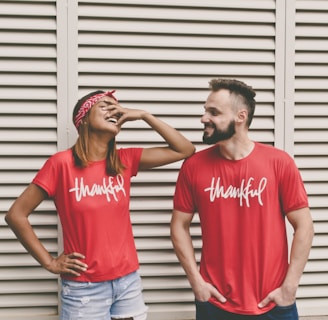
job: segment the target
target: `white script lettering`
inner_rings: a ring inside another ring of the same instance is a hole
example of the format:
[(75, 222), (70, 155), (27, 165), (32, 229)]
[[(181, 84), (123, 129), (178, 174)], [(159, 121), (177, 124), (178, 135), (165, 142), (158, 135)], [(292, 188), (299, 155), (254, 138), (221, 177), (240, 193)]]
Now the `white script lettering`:
[(226, 188), (221, 185), (221, 181), (219, 176), (215, 182), (215, 178), (213, 177), (211, 182), (211, 186), (203, 190), (206, 192), (210, 192), (210, 201), (213, 202), (217, 198), (239, 198), (239, 203), (242, 207), (244, 200), (247, 207), (250, 206), (249, 202), (249, 198), (253, 198), (257, 197), (259, 204), (263, 207), (263, 202), (261, 196), (267, 184), (267, 178), (263, 177), (259, 183), (258, 188), (253, 188), (254, 178), (249, 178), (247, 182), (244, 178), (241, 182), (240, 187), (236, 187), (231, 185)]
[(70, 189), (69, 192), (75, 192), (76, 201), (80, 202), (82, 198), (87, 196), (92, 197), (96, 195), (106, 195), (107, 202), (110, 202), (112, 197), (116, 201), (118, 201), (118, 193), (121, 192), (126, 196), (126, 193), (124, 187), (124, 178), (120, 175), (116, 175), (116, 183), (114, 186), (114, 177), (108, 177), (108, 179), (104, 178), (101, 185), (94, 184), (90, 186), (84, 184), (83, 178), (75, 178), (75, 187)]

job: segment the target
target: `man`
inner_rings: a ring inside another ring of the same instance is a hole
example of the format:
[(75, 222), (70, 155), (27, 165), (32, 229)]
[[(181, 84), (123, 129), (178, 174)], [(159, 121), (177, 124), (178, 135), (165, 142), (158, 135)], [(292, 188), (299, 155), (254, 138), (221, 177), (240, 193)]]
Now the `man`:
[[(215, 145), (197, 153), (185, 161), (180, 171), (176, 187), (171, 225), (171, 236), (175, 250), (190, 283), (196, 300), (196, 320), (261, 319), (299, 319), (295, 302), (296, 291), (308, 257), (313, 237), (313, 224), (310, 213), (306, 192), (298, 170), (293, 160), (286, 152), (251, 140), (247, 134), (254, 114), (256, 94), (252, 88), (241, 81), (225, 79), (214, 79), (209, 82), (211, 91), (204, 106), (205, 112), (200, 121), (204, 124), (203, 143)], [(202, 233), (202, 254), (199, 271), (195, 259), (193, 246), (189, 230), (195, 212), (199, 214)], [(285, 217), (295, 230), (289, 258), (286, 232)]]

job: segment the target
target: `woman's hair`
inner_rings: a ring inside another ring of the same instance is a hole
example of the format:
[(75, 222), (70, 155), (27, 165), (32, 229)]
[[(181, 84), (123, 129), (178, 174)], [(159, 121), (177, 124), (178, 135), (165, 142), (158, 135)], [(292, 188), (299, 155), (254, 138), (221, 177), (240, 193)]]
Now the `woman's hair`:
[[(78, 129), (78, 137), (76, 143), (73, 145), (72, 150), (74, 161), (75, 166), (83, 168), (87, 167), (90, 161), (88, 156), (89, 132), (89, 113), (87, 113)], [(115, 137), (108, 144), (108, 151), (106, 157), (106, 173), (109, 175), (114, 175), (122, 173), (125, 168), (119, 157), (117, 153)], [(99, 90), (90, 93), (80, 99), (76, 104), (73, 111), (73, 123), (76, 116), (79, 110), (86, 100), (95, 95), (100, 93), (104, 93), (104, 91)]]
[(243, 82), (238, 80), (232, 79), (213, 79), (209, 82), (210, 86), (210, 89), (215, 92), (221, 89), (226, 89), (230, 91), (236, 98), (240, 97), (247, 108), (248, 112), (247, 126), (249, 127), (253, 119), (255, 108), (256, 103), (255, 99), (256, 93), (252, 87), (247, 85)]

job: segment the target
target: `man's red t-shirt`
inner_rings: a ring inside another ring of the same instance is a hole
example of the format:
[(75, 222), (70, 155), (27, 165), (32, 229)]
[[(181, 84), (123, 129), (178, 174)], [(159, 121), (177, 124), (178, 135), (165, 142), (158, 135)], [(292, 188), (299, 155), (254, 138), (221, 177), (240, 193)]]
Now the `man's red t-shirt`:
[(256, 143), (253, 151), (246, 158), (235, 161), (225, 159), (220, 155), (218, 145), (199, 152), (185, 161), (179, 173), (174, 200), (174, 209), (190, 214), (198, 212), (201, 224), (203, 246), (200, 267), (201, 274), (205, 280), (213, 285), (227, 298), (227, 302), (223, 304), (212, 298), (210, 302), (227, 311), (240, 314), (253, 315), (266, 312), (275, 306), (271, 303), (266, 308), (259, 309), (257, 304), (265, 298), (267, 294), (281, 285), (285, 277), (288, 266), (288, 249), (286, 232), (285, 217), (288, 212), (308, 206), (308, 202), (306, 192), (298, 170), (293, 160), (287, 153), (267, 145)]

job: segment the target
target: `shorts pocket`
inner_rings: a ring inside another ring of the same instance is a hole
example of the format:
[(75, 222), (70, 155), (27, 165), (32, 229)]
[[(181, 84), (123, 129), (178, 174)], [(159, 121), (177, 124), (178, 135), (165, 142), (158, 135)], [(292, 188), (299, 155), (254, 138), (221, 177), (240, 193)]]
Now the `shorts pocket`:
[(91, 283), (89, 282), (81, 282), (68, 280), (62, 279), (62, 286), (64, 287), (68, 287), (68, 288), (73, 290), (76, 289), (83, 289), (89, 287)]

